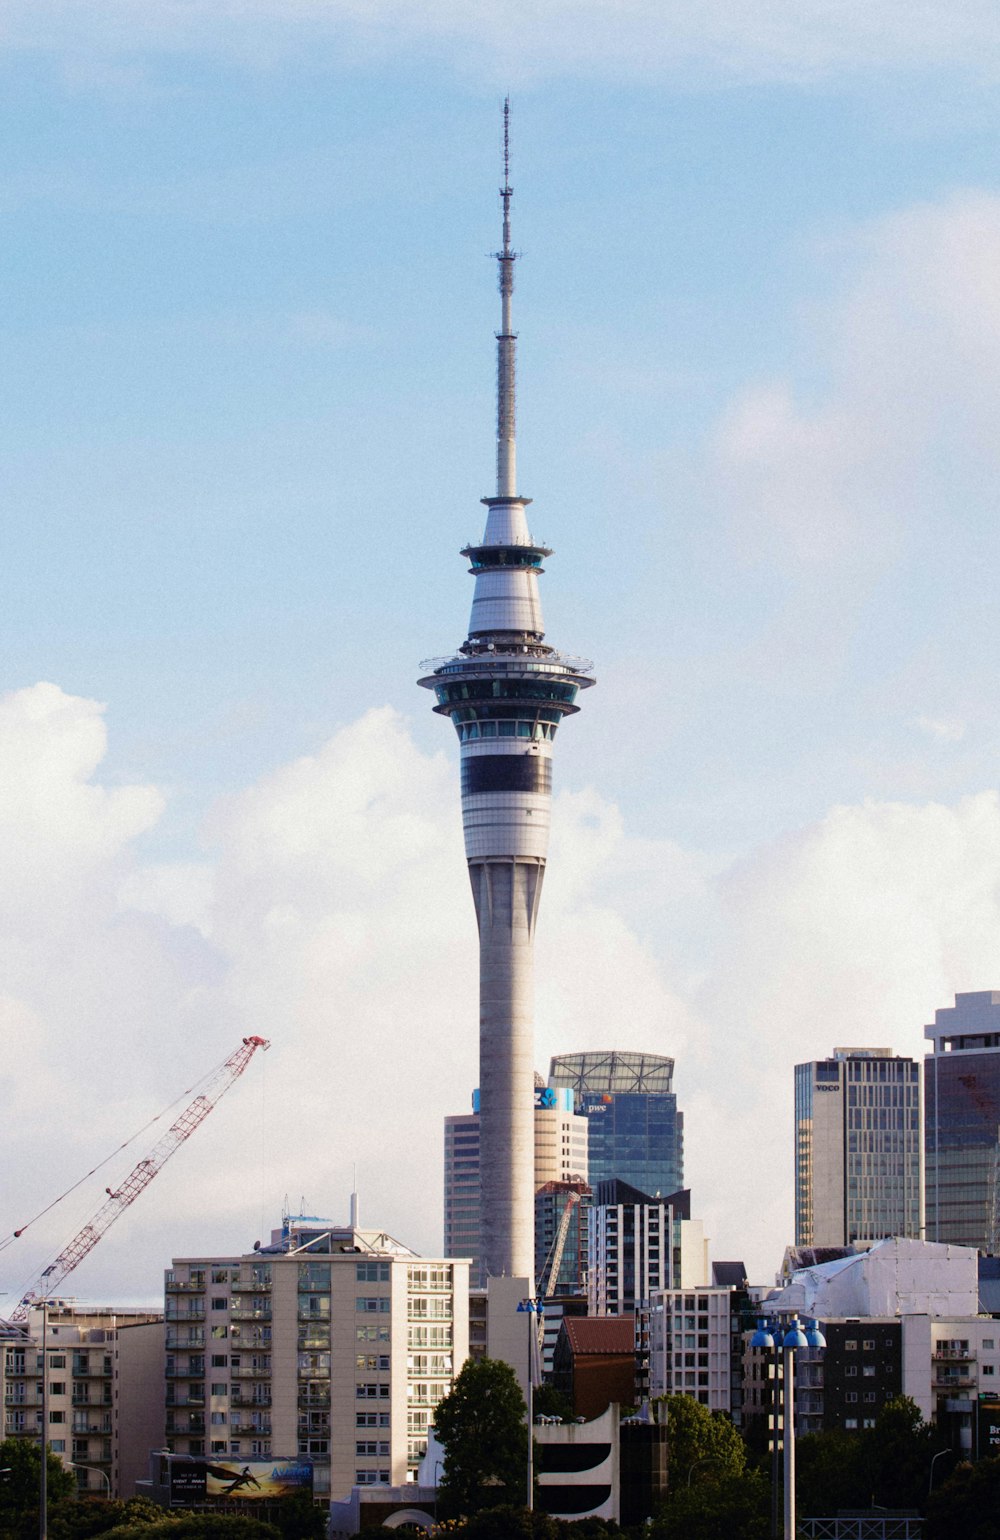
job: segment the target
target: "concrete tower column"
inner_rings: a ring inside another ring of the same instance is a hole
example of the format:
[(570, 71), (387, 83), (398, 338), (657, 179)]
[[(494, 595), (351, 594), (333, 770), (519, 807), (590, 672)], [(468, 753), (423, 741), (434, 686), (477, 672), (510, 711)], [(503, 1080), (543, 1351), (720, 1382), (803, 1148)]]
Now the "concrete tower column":
[(533, 942), (548, 845), (552, 775), (552, 746), (560, 722), (577, 711), (576, 694), (593, 683), (590, 662), (561, 653), (546, 642), (537, 580), (551, 551), (533, 540), (525, 517), (529, 500), (516, 492), (515, 395), (515, 337), (511, 322), (515, 256), (510, 239), (509, 108), (504, 108), (503, 248), (498, 254), (502, 330), (497, 334), (497, 495), (482, 499), (488, 511), (482, 542), (463, 551), (476, 582), (468, 638), (455, 655), (428, 661), (419, 684), (435, 692), (437, 713), (451, 717), (460, 741), (463, 827), (480, 940), (480, 1143), (482, 1252), (487, 1276), (532, 1278), (534, 1268), (534, 1135)]

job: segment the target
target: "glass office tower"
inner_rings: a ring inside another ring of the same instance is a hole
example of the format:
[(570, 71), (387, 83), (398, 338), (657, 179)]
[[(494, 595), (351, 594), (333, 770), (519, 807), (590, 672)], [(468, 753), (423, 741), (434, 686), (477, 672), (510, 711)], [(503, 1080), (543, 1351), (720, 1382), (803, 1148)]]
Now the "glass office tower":
[(933, 1043), (933, 1051), (925, 1059), (926, 1208), (928, 1239), (996, 1252), (1000, 1247), (1000, 990), (956, 994), (954, 1006), (935, 1011), (935, 1023), (924, 1030)]
[(684, 1187), (683, 1160), (683, 1116), (672, 1088), (674, 1061), (670, 1057), (636, 1052), (596, 1051), (556, 1056), (550, 1063), (549, 1086), (573, 1090), (575, 1110), (588, 1116), (589, 1184), (618, 1179), (651, 1196), (667, 1196)]

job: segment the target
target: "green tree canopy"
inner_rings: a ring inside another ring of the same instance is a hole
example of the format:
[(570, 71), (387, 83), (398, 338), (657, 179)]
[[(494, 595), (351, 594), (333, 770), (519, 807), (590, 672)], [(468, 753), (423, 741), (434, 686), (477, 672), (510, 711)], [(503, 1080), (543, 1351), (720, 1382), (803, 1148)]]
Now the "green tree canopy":
[(996, 1540), (1000, 1532), (1000, 1456), (983, 1458), (975, 1465), (962, 1464), (944, 1485), (934, 1491), (928, 1499), (923, 1534), (925, 1540)]
[(687, 1482), (690, 1473), (696, 1481), (742, 1476), (747, 1466), (746, 1449), (738, 1431), (725, 1413), (713, 1413), (689, 1396), (674, 1395), (658, 1398), (667, 1410), (669, 1479), (672, 1489)]
[(281, 1540), (280, 1531), (271, 1524), (246, 1516), (209, 1513), (190, 1513), (177, 1516), (164, 1517), (155, 1522), (130, 1522), (106, 1531), (106, 1540)]
[(738, 1475), (723, 1474), (721, 1478), (689, 1486), (685, 1482), (673, 1488), (649, 1529), (650, 1540), (768, 1540), (770, 1533), (770, 1490), (768, 1482), (757, 1472), (746, 1472)]
[[(39, 1444), (27, 1439), (7, 1439), (0, 1443), (0, 1470), (4, 1473), (0, 1479), (0, 1534), (3, 1538), (37, 1534), (40, 1493), (41, 1456)], [(65, 1469), (56, 1455), (47, 1451), (47, 1512), (50, 1518), (58, 1504), (76, 1491), (76, 1483), (71, 1472)]]
[(522, 1502), (527, 1494), (528, 1434), (525, 1402), (512, 1368), (502, 1361), (485, 1358), (475, 1362), (467, 1361), (457, 1377), (451, 1393), (438, 1404), (434, 1420), (437, 1436), (445, 1451), (445, 1461), (438, 1493), (438, 1507), (441, 1517), (478, 1514), (483, 1509)]

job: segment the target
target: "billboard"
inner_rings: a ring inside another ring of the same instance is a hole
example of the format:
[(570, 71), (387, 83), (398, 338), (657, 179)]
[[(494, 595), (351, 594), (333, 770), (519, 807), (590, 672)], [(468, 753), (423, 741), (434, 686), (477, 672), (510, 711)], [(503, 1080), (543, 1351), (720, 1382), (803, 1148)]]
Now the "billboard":
[(1000, 1399), (994, 1394), (981, 1394), (978, 1403), (978, 1446), (977, 1453), (979, 1458), (1000, 1454)]
[(184, 1506), (190, 1503), (224, 1499), (253, 1500), (271, 1500), (298, 1495), (312, 1495), (313, 1467), (309, 1462), (281, 1458), (266, 1460), (171, 1460), (170, 1465), (170, 1498), (172, 1506)]

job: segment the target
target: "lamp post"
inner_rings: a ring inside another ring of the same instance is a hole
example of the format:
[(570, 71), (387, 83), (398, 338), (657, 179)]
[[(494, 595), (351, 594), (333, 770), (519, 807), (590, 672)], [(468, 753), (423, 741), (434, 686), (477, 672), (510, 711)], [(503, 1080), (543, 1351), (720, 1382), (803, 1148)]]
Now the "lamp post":
[(70, 1461), (68, 1463), (71, 1468), (97, 1473), (105, 1483), (107, 1490), (107, 1494), (109, 1501), (111, 1496), (111, 1488), (110, 1479), (106, 1472), (97, 1467)]
[[(750, 1348), (775, 1350), (775, 1371), (777, 1367), (777, 1353), (783, 1356), (783, 1382), (780, 1405), (784, 1463), (783, 1482), (784, 1510), (784, 1540), (796, 1540), (795, 1464), (794, 1353), (804, 1348), (825, 1348), (826, 1342), (817, 1320), (808, 1320), (804, 1326), (795, 1315), (786, 1322), (761, 1320), (751, 1340)], [(777, 1458), (772, 1463), (772, 1532), (777, 1540), (777, 1518), (774, 1499)], [(777, 1374), (775, 1374), (775, 1439), (779, 1424), (777, 1412)]]
[(527, 1460), (527, 1509), (533, 1510), (534, 1465), (533, 1452), (533, 1388), (539, 1373), (539, 1360), (538, 1337), (544, 1311), (544, 1300), (539, 1297), (527, 1297), (518, 1303), (517, 1312), (527, 1314), (529, 1339), (528, 1344), (527, 1388), (526, 1398), (528, 1443)]

